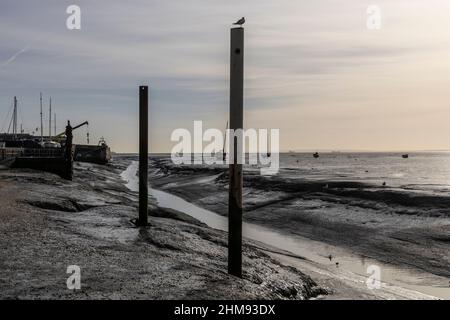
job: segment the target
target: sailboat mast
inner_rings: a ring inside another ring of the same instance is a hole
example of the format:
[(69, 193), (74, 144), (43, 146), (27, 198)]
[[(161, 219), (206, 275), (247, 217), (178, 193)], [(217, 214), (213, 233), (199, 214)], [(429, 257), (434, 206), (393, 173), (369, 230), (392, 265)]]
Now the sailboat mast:
[(54, 135), (56, 136), (57, 135), (56, 130), (56, 113), (54, 113)]
[(13, 121), (13, 134), (16, 135), (17, 133), (17, 99), (15, 95), (14, 97), (14, 104)]

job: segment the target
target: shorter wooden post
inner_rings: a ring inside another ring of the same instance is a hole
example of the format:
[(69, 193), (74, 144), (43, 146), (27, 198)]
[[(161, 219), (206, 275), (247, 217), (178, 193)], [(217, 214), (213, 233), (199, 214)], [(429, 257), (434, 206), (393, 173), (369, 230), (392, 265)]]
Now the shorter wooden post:
[(140, 86), (139, 89), (139, 218), (137, 222), (139, 226), (144, 226), (148, 225), (148, 86)]
[(72, 127), (70, 123), (70, 121), (68, 121), (65, 132), (66, 138), (65, 149), (64, 154), (65, 170), (65, 174), (64, 174), (66, 179), (71, 180), (73, 179), (73, 155), (74, 157), (73, 150), (73, 140)]

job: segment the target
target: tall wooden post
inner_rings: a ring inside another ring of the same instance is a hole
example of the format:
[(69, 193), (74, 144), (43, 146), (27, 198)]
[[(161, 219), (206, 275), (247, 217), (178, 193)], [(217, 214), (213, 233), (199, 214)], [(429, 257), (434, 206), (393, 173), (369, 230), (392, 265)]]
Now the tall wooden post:
[(40, 130), (41, 134), (41, 145), (43, 145), (43, 117), (42, 100), (42, 93), (40, 93), (40, 114), (41, 126)]
[(51, 127), (52, 115), (52, 99), (50, 96), (49, 105), (49, 140), (53, 139), (52, 138), (51, 132), (52, 126)]
[[(242, 139), (242, 135), (231, 135), (229, 140), (230, 146), (234, 150), (229, 153), (233, 155), (229, 166), (230, 186), (229, 184), (228, 237), (228, 273), (238, 277), (242, 277), (242, 189), (243, 183), (242, 164), (238, 163), (238, 159), (245, 150), (237, 150), (237, 146), (242, 147), (243, 143), (238, 143), (237, 139)], [(244, 29), (240, 27), (231, 29), (230, 75), (230, 129), (235, 131), (238, 129), (243, 129), (243, 84), (244, 40)]]
[(143, 226), (148, 225), (148, 86), (140, 86), (139, 89), (139, 214), (138, 225)]

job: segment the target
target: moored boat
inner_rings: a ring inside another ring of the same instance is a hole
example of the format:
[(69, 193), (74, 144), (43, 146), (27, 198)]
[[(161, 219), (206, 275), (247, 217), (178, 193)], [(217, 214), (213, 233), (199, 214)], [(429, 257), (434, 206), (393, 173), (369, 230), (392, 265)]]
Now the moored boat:
[(97, 145), (75, 145), (74, 161), (83, 162), (87, 162), (99, 164), (106, 164), (112, 159), (110, 147), (107, 144), (103, 137)]

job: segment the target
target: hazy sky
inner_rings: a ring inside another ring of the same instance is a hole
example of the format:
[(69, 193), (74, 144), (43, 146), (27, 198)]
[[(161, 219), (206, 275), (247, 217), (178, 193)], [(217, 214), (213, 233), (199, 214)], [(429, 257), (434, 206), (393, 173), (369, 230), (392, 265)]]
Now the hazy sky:
[[(245, 35), (245, 127), (250, 128), (279, 128), (281, 149), (348, 149), (383, 150), (450, 149), (450, 1), (396, 0), (368, 1), (346, 0), (288, 1), (282, 0), (231, 0), (218, 2), (209, 0), (69, 1), (45, 1), (1, 0), (0, 5), (0, 130), (7, 130), (7, 116), (14, 94), (19, 98), (19, 118), (28, 132), (39, 126), (39, 92), (43, 91), (47, 108), (49, 95), (53, 96), (53, 105), (58, 117), (58, 132), (63, 130), (65, 120), (70, 119), (74, 124), (89, 119), (92, 140), (104, 136), (116, 152), (137, 152), (138, 84), (150, 85), (150, 150), (156, 152), (169, 151), (175, 143), (170, 141), (170, 133), (177, 128), (193, 128), (193, 120), (203, 120), (205, 126), (224, 129), (228, 113), (229, 33), (230, 23), (242, 16), (246, 16)], [(372, 4), (378, 5), (383, 13), (382, 30), (368, 30), (366, 26), (366, 8)], [(80, 5), (82, 11), (81, 30), (67, 30), (66, 25), (66, 7), (72, 4)], [(86, 128), (82, 128), (75, 134), (79, 143), (85, 140)], [(47, 128), (48, 118), (47, 113), (44, 120)]]

